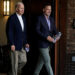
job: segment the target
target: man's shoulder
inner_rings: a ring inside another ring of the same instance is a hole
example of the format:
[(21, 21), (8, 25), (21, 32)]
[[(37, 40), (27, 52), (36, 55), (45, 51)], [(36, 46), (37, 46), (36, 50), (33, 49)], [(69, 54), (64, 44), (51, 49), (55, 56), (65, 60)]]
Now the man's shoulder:
[(11, 16), (7, 19), (10, 20), (14, 20), (16, 16), (15, 12), (14, 14), (10, 15)]
[(54, 17), (50, 16), (50, 19), (54, 20)]
[(24, 15), (22, 15), (22, 17), (25, 21), (26, 20), (26, 16)]
[(37, 19), (41, 20), (42, 19), (45, 17), (43, 15), (39, 15), (38, 17), (37, 15)]
[(41, 18), (45, 15), (39, 15), (38, 18)]
[(51, 22), (54, 22), (55, 20), (55, 18), (51, 16), (49, 18)]
[(15, 13), (9, 16), (11, 17), (8, 18), (12, 18), (16, 16), (16, 13)]

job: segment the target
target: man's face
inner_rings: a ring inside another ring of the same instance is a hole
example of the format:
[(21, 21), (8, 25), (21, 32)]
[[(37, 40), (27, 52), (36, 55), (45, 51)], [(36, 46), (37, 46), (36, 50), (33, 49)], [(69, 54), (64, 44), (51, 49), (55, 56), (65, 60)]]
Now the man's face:
[(17, 11), (19, 15), (23, 15), (24, 13), (24, 5), (23, 4), (19, 4), (17, 10)]
[(43, 11), (46, 16), (50, 16), (51, 14), (51, 6), (46, 6), (43, 10)]

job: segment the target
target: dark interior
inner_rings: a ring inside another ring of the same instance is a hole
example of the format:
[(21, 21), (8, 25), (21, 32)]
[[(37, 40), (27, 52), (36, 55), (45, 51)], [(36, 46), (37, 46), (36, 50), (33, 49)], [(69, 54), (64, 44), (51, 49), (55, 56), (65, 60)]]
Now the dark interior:
[[(34, 72), (38, 57), (38, 53), (37, 42), (37, 37), (35, 29), (36, 19), (37, 21), (37, 16), (41, 15), (42, 11), (43, 4), (47, 2), (52, 4), (52, 12), (51, 16), (55, 18), (55, 5), (54, 0), (23, 0), (23, 2), (25, 6), (25, 14), (24, 15), (26, 16), (27, 22), (27, 26), (28, 38), (30, 45), (30, 51), (31, 52), (27, 53), (28, 58), (28, 62), (23, 69), (24, 73), (29, 75), (29, 74), (33, 75), (33, 71)], [(53, 47), (50, 52), (51, 60), (53, 71), (54, 71), (55, 67), (54, 69), (54, 64), (55, 60), (54, 62), (55, 58), (54, 60), (55, 56), (53, 55), (55, 55), (54, 46), (53, 44)], [(46, 75), (47, 73), (44, 66), (43, 67), (40, 73), (42, 75), (42, 74)]]

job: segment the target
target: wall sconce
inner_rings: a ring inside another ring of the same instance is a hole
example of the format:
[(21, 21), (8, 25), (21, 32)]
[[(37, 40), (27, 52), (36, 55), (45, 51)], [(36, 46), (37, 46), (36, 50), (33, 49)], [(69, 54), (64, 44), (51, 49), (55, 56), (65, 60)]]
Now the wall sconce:
[(75, 19), (73, 19), (73, 21), (72, 28), (75, 29)]
[(10, 0), (4, 0), (4, 16), (9, 16), (10, 14)]

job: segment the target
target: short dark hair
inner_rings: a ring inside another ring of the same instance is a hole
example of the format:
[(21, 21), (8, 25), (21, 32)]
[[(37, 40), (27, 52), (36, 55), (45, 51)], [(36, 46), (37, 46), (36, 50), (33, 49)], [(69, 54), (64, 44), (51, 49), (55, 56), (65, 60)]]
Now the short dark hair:
[(43, 4), (43, 8), (45, 8), (47, 6), (52, 6), (51, 3), (44, 2), (46, 3)]

